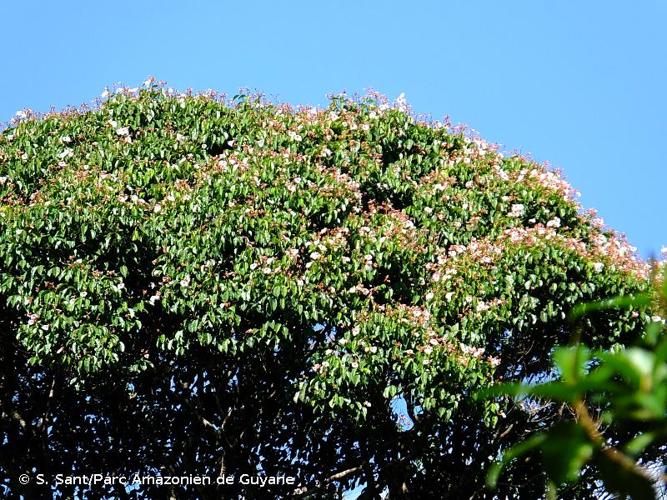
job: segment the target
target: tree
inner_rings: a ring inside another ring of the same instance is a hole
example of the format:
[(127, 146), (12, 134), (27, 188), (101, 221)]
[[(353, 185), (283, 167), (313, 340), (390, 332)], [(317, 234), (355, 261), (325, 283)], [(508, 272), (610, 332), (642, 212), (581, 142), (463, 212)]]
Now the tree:
[[(493, 492), (485, 487), (486, 471), (507, 447), (560, 417), (554, 406), (531, 407), (512, 401), (475, 399), (472, 394), (499, 381), (526, 380), (550, 373), (550, 351), (572, 335), (566, 314), (575, 303), (646, 290), (648, 267), (625, 241), (574, 202), (572, 189), (557, 173), (520, 156), (504, 157), (493, 147), (452, 127), (413, 118), (402, 101), (390, 106), (380, 97), (333, 97), (327, 109), (294, 109), (242, 94), (229, 101), (214, 95), (176, 94), (153, 83), (140, 91), (121, 89), (95, 107), (36, 117), (28, 112), (0, 134), (0, 381), (1, 399), (0, 473), (7, 494), (37, 495), (55, 491), (65, 494), (197, 497), (334, 497), (360, 484), (365, 499), (387, 492), (391, 498), (541, 496), (547, 483), (537, 459), (512, 463)], [(293, 476), (295, 485), (156, 486), (20, 484), (18, 476), (39, 474), (192, 475)], [(634, 341), (649, 318), (646, 309), (602, 310), (586, 317), (586, 343), (599, 349)], [(573, 494), (592, 496), (586, 482)]]

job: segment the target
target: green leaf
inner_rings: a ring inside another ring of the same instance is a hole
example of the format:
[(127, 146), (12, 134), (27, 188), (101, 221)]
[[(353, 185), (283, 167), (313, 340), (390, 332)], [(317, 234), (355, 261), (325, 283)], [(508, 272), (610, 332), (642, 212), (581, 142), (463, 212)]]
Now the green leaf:
[(633, 499), (640, 500), (652, 500), (656, 498), (656, 491), (653, 485), (653, 481), (647, 476), (646, 472), (639, 469), (638, 467), (619, 463), (619, 461), (611, 459), (610, 455), (606, 453), (597, 453), (595, 461), (607, 490), (622, 496), (629, 496)]
[(585, 367), (586, 363), (589, 359), (589, 352), (587, 348), (580, 346), (572, 347), (560, 347), (554, 350), (554, 362), (560, 371), (563, 381), (569, 384), (576, 384), (579, 379), (585, 374)]
[(616, 297), (600, 301), (580, 304), (576, 305), (571, 311), (569, 316), (571, 320), (577, 320), (583, 316), (591, 313), (610, 309), (637, 308), (648, 306), (651, 302), (651, 298), (650, 294), (636, 294), (638, 295)]
[(562, 422), (552, 427), (547, 433), (547, 437), (540, 445), (546, 471), (552, 481), (558, 485), (567, 482), (572, 482), (578, 479), (580, 469), (592, 458), (595, 447), (589, 440), (583, 428), (575, 422)]

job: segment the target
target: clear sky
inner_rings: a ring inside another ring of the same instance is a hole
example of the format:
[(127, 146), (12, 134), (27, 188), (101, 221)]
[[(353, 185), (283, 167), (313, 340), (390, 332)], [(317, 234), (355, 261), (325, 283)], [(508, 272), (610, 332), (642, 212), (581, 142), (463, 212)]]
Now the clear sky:
[(0, 34), (3, 52), (0, 61), (0, 121), (8, 121), (18, 109), (27, 107), (40, 111), (88, 102), (116, 81), (135, 87), (151, 74), (178, 89), (214, 89), (233, 94), (240, 88), (255, 89), (292, 104), (325, 104), (327, 94), (343, 91), (362, 93), (370, 87), (393, 98), (403, 91), (415, 111), (469, 125), (489, 141), (501, 143), (507, 151), (520, 151), (563, 170), (567, 179), (581, 192), (584, 206), (597, 209), (608, 225), (624, 232), (644, 256), (658, 253), (667, 240), (667, 219), (663, 203), (667, 186), (667, 0), (528, 0), (392, 1), (388, 0), (226, 1), (46, 1), (23, 0), (0, 2)]

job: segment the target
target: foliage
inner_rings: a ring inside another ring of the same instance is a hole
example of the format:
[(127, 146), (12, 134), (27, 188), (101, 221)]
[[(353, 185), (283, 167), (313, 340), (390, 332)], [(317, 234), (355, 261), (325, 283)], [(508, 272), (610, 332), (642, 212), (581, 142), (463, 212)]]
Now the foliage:
[[(606, 491), (638, 499), (656, 498), (658, 491), (665, 490), (664, 460), (667, 447), (667, 339), (664, 334), (667, 314), (667, 278), (656, 284), (656, 292), (586, 304), (573, 310), (574, 319), (592, 311), (619, 307), (646, 306), (655, 301), (654, 308), (662, 313), (653, 317), (639, 345), (620, 349), (591, 351), (581, 344), (557, 348), (554, 353), (554, 363), (559, 375), (558, 379), (537, 384), (509, 384), (497, 386), (491, 392), (532, 398), (566, 404), (572, 417), (534, 435), (506, 451), (502, 461), (495, 463), (487, 478), (494, 486), (503, 465), (534, 450), (539, 450), (553, 490), (564, 483), (577, 481), (583, 467), (592, 468), (601, 479)], [(598, 416), (593, 418), (592, 408)]]
[[(0, 134), (0, 464), (6, 494), (44, 495), (34, 483), (22, 487), (16, 479), (20, 473), (197, 474), (293, 475), (299, 487), (224, 485), (214, 491), (188, 486), (173, 486), (173, 496), (336, 496), (361, 483), (368, 498), (386, 490), (392, 498), (485, 496), (485, 470), (511, 444), (559, 417), (553, 407), (534, 409), (513, 401), (477, 401), (470, 395), (501, 380), (522, 380), (549, 372), (551, 349), (572, 336), (566, 314), (574, 304), (645, 291), (647, 269), (628, 244), (573, 201), (574, 192), (558, 174), (521, 156), (503, 156), (493, 147), (457, 128), (412, 117), (402, 100), (391, 105), (375, 94), (358, 99), (335, 95), (326, 109), (293, 108), (243, 94), (230, 100), (214, 95), (177, 94), (151, 82), (145, 89), (120, 89), (94, 108), (35, 116), (28, 111)], [(586, 316), (585, 341), (595, 349), (634, 341), (650, 316), (642, 307), (629, 311), (605, 310)], [(545, 491), (538, 462), (529, 460), (511, 465), (496, 494), (539, 496)], [(65, 495), (127, 495), (119, 485), (76, 487), (62, 485), (54, 489)], [(159, 492), (148, 485), (131, 495), (153, 497)]]

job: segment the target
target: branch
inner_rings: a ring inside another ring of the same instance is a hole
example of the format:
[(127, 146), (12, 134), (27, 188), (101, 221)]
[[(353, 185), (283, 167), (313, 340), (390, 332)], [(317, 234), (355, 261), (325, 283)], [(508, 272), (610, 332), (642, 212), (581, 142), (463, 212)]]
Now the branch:
[(43, 415), (37, 427), (40, 432), (45, 426), (48, 423), (50, 406), (54, 396), (56, 383), (56, 377), (54, 376), (51, 384), (47, 400), (45, 406)]
[(591, 417), (585, 404), (582, 400), (578, 400), (574, 406), (577, 420), (584, 430), (589, 439), (594, 443), (600, 446), (602, 452), (609, 461), (617, 465), (621, 469), (630, 474), (652, 482), (654, 479), (650, 477), (645, 469), (641, 467), (632, 459), (614, 447), (606, 444), (605, 440), (599, 429), (599, 425)]
[(299, 487), (294, 490), (293, 495), (299, 497), (306, 496), (312, 493), (321, 489), (328, 484), (335, 481), (342, 479), (359, 471), (363, 470), (363, 464), (358, 466), (354, 467), (343, 470), (333, 474), (324, 479), (317, 485), (309, 489), (303, 485)]

